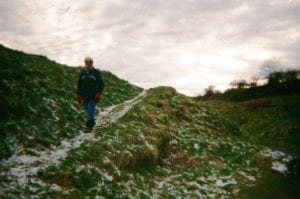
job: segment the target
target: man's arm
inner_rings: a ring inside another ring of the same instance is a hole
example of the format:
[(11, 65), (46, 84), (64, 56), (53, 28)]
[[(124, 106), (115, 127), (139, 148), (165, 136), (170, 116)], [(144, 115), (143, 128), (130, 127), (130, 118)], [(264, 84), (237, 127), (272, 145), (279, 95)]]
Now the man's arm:
[(77, 85), (77, 95), (81, 95), (80, 88), (81, 90), (82, 73), (82, 71), (79, 76), (78, 82)]
[(101, 94), (105, 86), (105, 84), (102, 77), (100, 70), (96, 70), (96, 76), (97, 82), (98, 92)]

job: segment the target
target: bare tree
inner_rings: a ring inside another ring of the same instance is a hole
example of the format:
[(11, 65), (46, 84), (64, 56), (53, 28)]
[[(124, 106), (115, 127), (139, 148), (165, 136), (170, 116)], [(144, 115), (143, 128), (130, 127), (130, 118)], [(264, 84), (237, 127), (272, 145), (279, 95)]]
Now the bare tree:
[(214, 95), (215, 91), (215, 86), (211, 85), (207, 88), (205, 88), (204, 95), (204, 96), (209, 97), (213, 95)]
[(264, 61), (260, 68), (260, 74), (265, 78), (269, 77), (269, 75), (275, 72), (280, 71), (280, 70), (282, 67), (280, 60), (278, 58), (274, 57), (274, 58)]
[(231, 82), (230, 83), (231, 88), (234, 89), (244, 89), (249, 87), (249, 85), (246, 80), (242, 79), (240, 80), (235, 80)]
[(258, 86), (258, 81), (259, 83), (260, 77), (258, 76), (253, 76), (250, 81), (249, 83), (248, 83), (250, 88), (253, 88)]

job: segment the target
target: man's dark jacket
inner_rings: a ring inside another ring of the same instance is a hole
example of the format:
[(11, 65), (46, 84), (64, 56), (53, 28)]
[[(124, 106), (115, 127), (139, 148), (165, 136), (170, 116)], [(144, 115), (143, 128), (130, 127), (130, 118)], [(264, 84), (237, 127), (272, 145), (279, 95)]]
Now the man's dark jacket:
[(81, 96), (84, 100), (89, 99), (94, 99), (94, 98), (98, 91), (101, 94), (103, 90), (105, 85), (100, 71), (94, 68), (91, 69), (91, 70), (87, 72), (85, 69), (82, 70), (79, 77), (77, 90), (77, 94)]

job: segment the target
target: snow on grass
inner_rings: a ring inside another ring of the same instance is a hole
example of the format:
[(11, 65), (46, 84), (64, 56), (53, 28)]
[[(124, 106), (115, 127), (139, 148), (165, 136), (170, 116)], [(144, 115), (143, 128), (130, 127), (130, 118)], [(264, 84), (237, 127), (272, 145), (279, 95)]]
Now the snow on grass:
[(284, 174), (288, 172), (288, 169), (286, 164), (281, 162), (275, 161), (276, 162), (272, 162), (272, 167), (270, 167), (274, 170)]
[(250, 175), (249, 176), (246, 172), (242, 171), (239, 171), (238, 173), (249, 181), (251, 182), (255, 182), (256, 180), (256, 178), (254, 176)]
[(237, 184), (237, 181), (235, 179), (231, 179), (227, 181), (223, 181), (222, 179), (218, 179), (216, 182), (216, 186), (219, 187), (225, 187), (229, 185), (233, 185)]
[(284, 153), (284, 152), (277, 150), (272, 150), (268, 148), (264, 148), (266, 149), (262, 150), (260, 154), (264, 157), (270, 158), (273, 162), (272, 163), (271, 169), (274, 169), (272, 170), (285, 174), (289, 173), (287, 165), (293, 158), (292, 156)]
[[(45, 184), (37, 178), (35, 177), (39, 170), (45, 169), (51, 165), (58, 165), (63, 160), (67, 157), (68, 153), (71, 149), (78, 148), (83, 142), (96, 140), (93, 133), (85, 133), (80, 130), (80, 134), (72, 139), (68, 139), (61, 141), (61, 145), (57, 147), (53, 147), (47, 150), (43, 151), (36, 151), (34, 157), (33, 155), (21, 154), (22, 150), (21, 148), (18, 152), (8, 159), (0, 163), (6, 170), (0, 172), (0, 177), (7, 179), (8, 182), (0, 183), (0, 188), (7, 191), (11, 189), (22, 189), (26, 188), (31, 189), (35, 189), (29, 185), (34, 182), (41, 186), (45, 186)], [(117, 121), (117, 120), (123, 116), (137, 103), (146, 95), (146, 90), (137, 95), (136, 97), (121, 104), (108, 107), (104, 109), (98, 114), (97, 119), (97, 126), (94, 128), (99, 128)], [(105, 173), (104, 176), (107, 180), (111, 181), (112, 177)], [(51, 185), (50, 187), (53, 189), (59, 189), (57, 185)]]
[(277, 150), (272, 150), (268, 148), (265, 148), (262, 152), (261, 150), (261, 155), (265, 157), (269, 157), (276, 160), (281, 158), (285, 156), (285, 153), (281, 151)]
[(106, 122), (102, 122), (101, 114), (100, 112), (100, 117), (98, 117), (99, 119), (98, 123), (102, 124), (101, 125), (101, 126), (106, 124), (104, 123), (112, 124), (110, 123), (115, 123), (117, 120), (123, 116), (137, 103), (146, 95), (146, 90), (143, 90), (141, 93), (134, 98), (130, 100), (126, 101), (120, 105), (116, 106), (111, 107), (113, 108), (108, 109), (110, 117), (104, 119), (107, 119), (103, 121), (105, 121)]

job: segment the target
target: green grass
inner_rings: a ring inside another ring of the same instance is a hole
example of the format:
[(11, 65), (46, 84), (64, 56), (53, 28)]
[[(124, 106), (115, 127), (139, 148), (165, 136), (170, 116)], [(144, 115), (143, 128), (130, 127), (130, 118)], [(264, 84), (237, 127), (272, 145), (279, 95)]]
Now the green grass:
[[(240, 140), (248, 140), (255, 145), (263, 145), (292, 154), (297, 158), (300, 153), (300, 94), (295, 94), (293, 95), (281, 96), (258, 99), (254, 99), (237, 103), (227, 101), (213, 100), (204, 102), (213, 109), (217, 109), (222, 115), (232, 121), (237, 123), (241, 130)], [(250, 188), (243, 188), (241, 194), (236, 198), (289, 198), (297, 198), (300, 194), (300, 184), (299, 178), (300, 174), (299, 165), (300, 167), (299, 158), (291, 162), (290, 175), (282, 175), (269, 170), (270, 165), (266, 166), (264, 162), (260, 161), (257, 161), (257, 165), (264, 173), (261, 179), (259, 179), (255, 187)]]
[(259, 99), (255, 99), (237, 103), (227, 101), (213, 100), (205, 102), (208, 106), (219, 111), (222, 115), (238, 125), (241, 130), (241, 139), (245, 139), (250, 140), (256, 143), (274, 147), (291, 153), (296, 155), (300, 153), (300, 124), (300, 94), (291, 95), (278, 97), (272, 97)]
[[(174, 89), (166, 87), (159, 87), (149, 90), (147, 96), (116, 123), (101, 129), (96, 134), (100, 140), (90, 143), (86, 143), (71, 152), (66, 160), (59, 167), (52, 167), (40, 173), (40, 177), (47, 182), (60, 185), (71, 192), (53, 192), (51, 196), (56, 197), (63, 195), (67, 197), (75, 193), (79, 194), (79, 197), (94, 197), (98, 195), (108, 198), (150, 198), (154, 197), (167, 198), (185, 197), (192, 198), (202, 197), (207, 198), (223, 197), (228, 198), (268, 198), (278, 196), (278, 198), (296, 198), (299, 193), (298, 173), (295, 177), (281, 174), (270, 169), (273, 160), (261, 156), (260, 152), (267, 146), (280, 149), (288, 153), (296, 155), (292, 147), (287, 147), (288, 142), (283, 142), (288, 134), (283, 132), (289, 129), (287, 125), (283, 128), (282, 124), (288, 124), (293, 128), (297, 123), (295, 109), (290, 110), (290, 106), (295, 107), (298, 102), (298, 96), (284, 97), (284, 100), (275, 98), (268, 102), (262, 100), (239, 103), (234, 103), (215, 101), (195, 101), (183, 95), (177, 93)], [(270, 134), (276, 129), (280, 136), (275, 144), (270, 144)], [(57, 179), (66, 173), (70, 176), (66, 186)], [(220, 188), (217, 184), (222, 181), (226, 184)], [(98, 176), (98, 178), (85, 178), (90, 175)], [(258, 120), (263, 120), (263, 126)], [(81, 186), (86, 183), (90, 186)], [(283, 113), (283, 109), (289, 110)], [(108, 180), (106, 176), (111, 176)], [(252, 181), (253, 177), (257, 181)]]
[[(21, 52), (8, 49), (0, 45), (0, 71), (1, 75), (0, 84), (0, 108), (1, 112), (0, 125), (1, 130), (0, 139), (0, 159), (7, 158), (12, 155), (17, 148), (22, 147), (25, 149), (22, 153), (34, 153), (34, 149), (48, 148), (53, 145), (59, 145), (62, 139), (74, 137), (84, 125), (85, 114), (82, 107), (75, 101), (76, 89), (80, 68), (68, 67), (49, 60), (45, 56), (32, 55)], [(120, 103), (131, 98), (140, 92), (141, 88), (136, 87), (108, 72), (103, 71), (103, 77), (106, 83), (106, 87), (100, 103), (100, 107), (106, 107), (111, 105)]]
[[(251, 175), (256, 175), (255, 167), (248, 165), (248, 160), (258, 152), (260, 148), (238, 139), (238, 127), (207, 106), (196, 102), (185, 96), (177, 93), (174, 89), (166, 87), (158, 87), (148, 91), (147, 96), (116, 123), (100, 129), (96, 134), (98, 141), (85, 143), (80, 148), (72, 150), (68, 157), (60, 166), (52, 167), (40, 172), (40, 176), (45, 182), (58, 184), (67, 190), (72, 190), (64, 197), (71, 196), (73, 192), (80, 193), (80, 197), (101, 195), (105, 197), (126, 198), (131, 196), (138, 198), (164, 197), (170, 198), (183, 196), (190, 198), (202, 196), (210, 197), (231, 196), (238, 187), (235, 182), (243, 183), (248, 181), (241, 178), (239, 172), (243, 171)], [(222, 187), (216, 186), (218, 179), (228, 183)], [(67, 182), (61, 182), (60, 176), (68, 175)], [(63, 192), (54, 192), (51, 196), (57, 197)], [(93, 179), (86, 176), (91, 176), (99, 176)]]
[[(297, 198), (299, 194), (299, 151), (300, 94), (255, 99), (239, 102), (216, 100), (203, 101), (193, 99), (178, 93), (171, 87), (158, 87), (147, 90), (147, 95), (115, 123), (105, 125), (95, 129), (95, 139), (84, 142), (80, 147), (72, 149), (60, 164), (38, 171), (38, 177), (47, 185), (36, 185), (32, 182), (23, 189), (13, 188), (5, 194), (10, 197), (16, 196), (48, 198), (95, 198), (99, 196), (107, 198), (255, 198)], [(8, 158), (20, 145), (23, 149), (20, 153), (35, 155), (37, 150), (59, 145), (62, 139), (75, 137), (84, 123), (84, 111), (75, 101), (75, 90), (80, 68), (69, 67), (50, 61), (46, 57), (26, 54), (0, 46), (0, 67), (1, 72), (0, 87), (1, 128), (0, 151), (1, 158)], [(121, 103), (136, 96), (142, 89), (118, 78), (109, 72), (103, 71), (106, 87), (99, 105), (103, 107)], [(296, 158), (289, 163), (289, 173), (283, 174), (273, 171), (271, 167), (276, 160), (260, 155), (267, 148), (286, 152), (285, 159), (290, 154)], [(122, 105), (114, 110), (122, 111)], [(53, 188), (53, 184), (58, 186), (62, 189)]]

